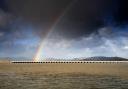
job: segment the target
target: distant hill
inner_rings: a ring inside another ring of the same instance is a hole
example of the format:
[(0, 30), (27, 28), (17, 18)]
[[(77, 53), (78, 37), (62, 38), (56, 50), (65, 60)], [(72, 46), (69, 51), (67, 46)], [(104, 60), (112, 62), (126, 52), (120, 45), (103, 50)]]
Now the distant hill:
[(84, 58), (86, 57), (80, 58), (66, 59), (67, 58), (63, 59), (51, 58), (47, 58), (43, 59), (42, 57), (43, 62), (44, 60), (49, 61), (128, 61), (128, 59), (119, 57), (108, 57), (100, 56), (96, 56), (94, 57), (90, 57)]
[(128, 59), (119, 57), (107, 57), (101, 56), (97, 56), (95, 57), (91, 57), (80, 59), (82, 61), (128, 61)]

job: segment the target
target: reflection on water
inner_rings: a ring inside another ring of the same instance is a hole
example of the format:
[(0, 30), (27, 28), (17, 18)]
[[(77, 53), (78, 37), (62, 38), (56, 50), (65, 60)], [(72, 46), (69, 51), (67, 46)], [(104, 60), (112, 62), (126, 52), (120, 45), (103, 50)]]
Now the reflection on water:
[(21, 74), (5, 73), (0, 73), (0, 89), (128, 89), (128, 79), (123, 79), (118, 77), (110, 76), (94, 75), (75, 74), (61, 74), (55, 75), (50, 74), (46, 75), (38, 74), (37, 75), (31, 74)]

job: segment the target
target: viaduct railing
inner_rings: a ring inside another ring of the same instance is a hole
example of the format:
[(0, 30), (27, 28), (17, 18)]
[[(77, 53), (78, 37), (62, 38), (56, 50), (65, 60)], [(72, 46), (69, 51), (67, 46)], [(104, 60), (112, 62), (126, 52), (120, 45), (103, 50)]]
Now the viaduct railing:
[(38, 62), (28, 61), (11, 61), (11, 63), (43, 63), (41, 64), (46, 63), (44, 64), (48, 63), (52, 63), (50, 64), (55, 63), (68, 63), (66, 64), (71, 63), (86, 63), (84, 64), (89, 63), (128, 63), (128, 61), (42, 61)]

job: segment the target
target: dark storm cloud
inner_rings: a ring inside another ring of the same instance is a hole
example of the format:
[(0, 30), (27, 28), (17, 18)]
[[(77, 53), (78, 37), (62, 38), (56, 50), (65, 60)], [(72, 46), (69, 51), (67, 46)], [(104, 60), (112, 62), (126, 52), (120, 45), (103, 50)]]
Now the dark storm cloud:
[[(47, 30), (50, 29), (53, 24), (60, 15), (64, 10), (67, 6), (68, 5), (70, 4), (72, 0), (67, 0), (63, 1), (57, 0), (53, 1), (53, 0), (21, 0), (19, 1), (15, 0), (9, 1), (11, 0), (1, 0), (0, 3), (0, 30), (1, 34), (4, 33), (6, 33), (12, 36), (12, 37), (9, 38), (9, 40), (15, 38), (15, 34), (14, 36), (15, 31), (19, 31), (19, 33), (23, 30), (25, 29), (26, 30), (25, 33), (28, 30), (26, 25), (32, 25), (32, 28), (36, 30), (33, 31), (33, 34), (37, 34), (38, 36), (40, 35), (41, 37), (44, 36), (45, 33), (47, 33)], [(3, 38), (7, 38), (5, 34)], [(24, 38), (25, 35), (22, 34), (23, 38)]]
[(16, 16), (24, 17), (22, 18), (25, 19), (27, 21), (31, 22), (35, 24), (39, 24), (42, 25), (47, 28), (49, 26), (53, 23), (55, 19), (59, 16), (72, 0), (62, 0), (64, 1), (60, 0), (62, 1), (58, 0), (53, 0), (55, 1), (51, 0), (18, 0), (20, 1), (15, 0), (9, 1), (11, 0), (7, 0), (8, 3), (6, 4), (8, 4), (10, 13), (14, 14)]
[[(41, 30), (37, 30), (36, 28), (35, 32), (44, 33), (53, 25), (62, 13), (64, 13), (64, 14), (64, 16), (63, 16), (55, 27), (57, 33), (58, 32), (63, 33), (65, 37), (74, 38), (80, 37), (81, 36), (85, 36), (89, 34), (97, 31), (97, 28), (105, 26), (103, 20), (104, 16), (110, 13), (114, 10), (115, 10), (116, 4), (115, 0), (53, 0), (12, 0), (3, 0), (4, 6), (2, 6), (2, 8), (6, 8), (10, 14), (14, 16), (15, 18), (19, 17), (26, 21), (27, 22), (32, 24), (38, 27), (39, 25), (41, 28)], [(73, 3), (73, 4), (71, 7), (70, 5)], [(69, 8), (69, 9), (66, 8), (70, 7)], [(66, 9), (68, 11), (65, 11)], [(67, 12), (65, 13), (63, 12)]]
[[(54, 27), (54, 29), (55, 33), (59, 33), (62, 36), (66, 38), (77, 38), (85, 36), (88, 36), (93, 33), (97, 33), (98, 34), (99, 29), (108, 26), (109, 24), (119, 26), (125, 23), (126, 25), (128, 20), (128, 15), (127, 10), (128, 12), (128, 8), (127, 4), (128, 4), (127, 0), (53, 0), (55, 1), (51, 0), (1, 0), (0, 5), (1, 10), (7, 15), (5, 18), (7, 18), (8, 15), (8, 14), (12, 16), (5, 21), (9, 23), (9, 24), (12, 23), (12, 25), (16, 25), (14, 26), (18, 27), (17, 24), (14, 23), (14, 24), (12, 22), (20, 18), (21, 19), (23, 20), (23, 23), (20, 23), (21, 26), (24, 26), (24, 22), (27, 23), (31, 24), (36, 28), (33, 32), (38, 35), (44, 35), (54, 24), (62, 14), (62, 17)], [(9, 26), (9, 29), (4, 30), (5, 32), (12, 33), (15, 31), (13, 30), (11, 30)], [(19, 31), (22, 29), (18, 29)], [(5, 27), (0, 27), (3, 28)]]
[(0, 8), (4, 10), (5, 11), (7, 11), (7, 7), (6, 2), (5, 0), (0, 0)]
[[(74, 7), (71, 8), (65, 16), (62, 22), (59, 23), (58, 27), (60, 28), (57, 28), (61, 31), (60, 29), (65, 29), (61, 32), (63, 33), (63, 32), (67, 33), (67, 36), (65, 37), (69, 36), (75, 38), (73, 37), (77, 37), (89, 35), (94, 32), (97, 32), (97, 29), (103, 27), (104, 27), (105, 24), (104, 23), (103, 19), (105, 15), (109, 15), (109, 13), (113, 10), (115, 9), (111, 7), (114, 7), (116, 6), (112, 6), (113, 2), (112, 0), (80, 0), (76, 3), (75, 3)], [(109, 9), (111, 8), (111, 10)], [(72, 36), (71, 34), (72, 32)]]
[(126, 0), (118, 0), (118, 5), (116, 13), (114, 13), (114, 18), (117, 23), (118, 23), (118, 25), (122, 24), (123, 25), (128, 23), (128, 1)]
[[(58, 31), (60, 31), (61, 35), (66, 35), (66, 37), (79, 38), (79, 37), (88, 36), (93, 33), (96, 33), (98, 36), (99, 29), (106, 27), (114, 27), (119, 28), (118, 27), (123, 30), (124, 30), (124, 28), (128, 23), (128, 1), (126, 0), (89, 0), (91, 1), (85, 0), (80, 0), (79, 2), (75, 4), (75, 5), (66, 15), (64, 19), (58, 25)], [(114, 31), (111, 31), (114, 29), (107, 29), (110, 30), (106, 32), (112, 32), (108, 34), (106, 33), (108, 36), (111, 35), (113, 35)], [(59, 29), (63, 29), (62, 33), (61, 30)], [(118, 29), (116, 30), (118, 33)], [(116, 34), (115, 36), (117, 36)], [(125, 34), (125, 31), (124, 32)], [(67, 34), (64, 34), (65, 33)]]

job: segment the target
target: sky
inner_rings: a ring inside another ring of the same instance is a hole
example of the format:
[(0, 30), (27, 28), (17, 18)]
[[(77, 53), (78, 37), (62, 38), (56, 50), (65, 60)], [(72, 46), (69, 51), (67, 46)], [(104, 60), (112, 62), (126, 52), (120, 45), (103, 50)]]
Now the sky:
[(43, 40), (43, 46), (41, 56), (41, 58), (74, 58), (81, 57), (104, 56), (116, 56), (121, 57), (128, 58), (128, 0), (0, 0), (0, 57), (23, 58), (28, 58), (32, 59), (37, 53), (40, 45)]

